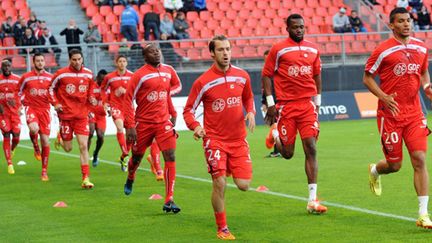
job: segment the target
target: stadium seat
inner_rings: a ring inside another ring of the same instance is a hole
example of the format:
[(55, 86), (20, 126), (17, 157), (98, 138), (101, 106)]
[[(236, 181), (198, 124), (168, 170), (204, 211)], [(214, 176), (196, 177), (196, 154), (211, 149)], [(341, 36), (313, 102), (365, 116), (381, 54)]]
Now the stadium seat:
[[(105, 19), (106, 24), (111, 25), (112, 25), (119, 22), (117, 16), (115, 14), (111, 13), (107, 15)], [(140, 23), (142, 22), (141, 20)]]
[(139, 9), (139, 12), (143, 15), (148, 12), (150, 12), (152, 8), (150, 4), (142, 4)]
[(5, 37), (3, 40), (3, 45), (4, 47), (8, 47), (15, 46), (15, 41), (13, 37)]
[(277, 11), (274, 9), (271, 8), (264, 11), (264, 13), (265, 17), (268, 18), (272, 18), (276, 16), (277, 16)]
[(318, 26), (314, 24), (307, 27), (307, 33), (310, 34), (319, 34), (320, 32), (320, 30)]
[(306, 3), (307, 6), (311, 8), (316, 8), (320, 6), (320, 3), (316, 0), (307, 0)]
[(351, 43), (351, 51), (354, 53), (363, 53), (365, 52), (365, 48), (363, 44), (364, 43), (359, 41), (355, 41)]
[(218, 5), (219, 10), (223, 11), (227, 11), (227, 10), (231, 9), (231, 7), (229, 3), (225, 1), (220, 1), (219, 0)]
[(234, 46), (233, 46), (231, 50), (232, 59), (233, 58), (238, 59), (236, 58), (241, 58), (243, 57), (242, 50), (240, 47)]
[(82, 9), (86, 9), (88, 7), (93, 4), (93, 1), (91, 0), (81, 0), (80, 3), (80, 5)]
[(243, 57), (255, 57), (259, 56), (257, 54), (257, 48), (255, 47), (249, 46), (245, 46), (243, 49)]
[(118, 16), (121, 16), (121, 14), (125, 8), (123, 5), (115, 5), (113, 8), (113, 13)]
[(257, 1), (257, 8), (263, 10), (269, 9), (268, 8), (269, 6), (267, 5), (269, 5), (268, 1)]
[(316, 16), (324, 17), (328, 17), (328, 13), (326, 8), (324, 7), (317, 7), (315, 10)]
[(30, 15), (31, 12), (29, 8), (24, 8), (26, 9), (19, 9), (19, 15), (20, 15), (26, 19), (29, 19)]
[(27, 64), (26, 63), (26, 59), (22, 56), (16, 55), (12, 57), (12, 68), (26, 68)]
[(249, 43), (248, 39), (237, 39), (239, 40), (235, 40), (235, 46), (245, 46), (249, 44)]
[(98, 7), (94, 5), (90, 5), (90, 6), (86, 8), (86, 15), (91, 18), (92, 17), (96, 14), (98, 13)]
[(286, 23), (284, 19), (280, 18), (273, 18), (273, 27), (286, 27)]
[(250, 28), (256, 28), (258, 25), (258, 20), (254, 18), (251, 18), (246, 21), (246, 26)]
[(191, 48), (187, 50), (187, 57), (191, 59), (192, 60), (200, 60), (201, 58), (201, 49), (197, 48)]
[[(217, 10), (216, 10), (212, 13), (213, 17), (213, 18), (217, 19), (221, 19), (225, 18), (225, 12)], [(226, 13), (226, 17), (229, 19), (233, 20), (235, 19), (237, 14), (236, 13), (236, 12), (232, 10), (233, 11), (229, 11)]]
[(212, 1), (207, 1), (206, 4), (208, 11), (214, 11), (219, 8), (217, 8), (217, 3)]
[(108, 51), (111, 53), (118, 53), (119, 49), (119, 45), (115, 45), (113, 44), (108, 46)]
[[(294, 8), (294, 1), (290, 0), (283, 0), (282, 3), (282, 8), (285, 9), (290, 9)], [(278, 9), (280, 9), (279, 7)]]
[(357, 33), (355, 37), (356, 40), (361, 41), (366, 41), (370, 38), (368, 38), (368, 34)]
[(100, 7), (99, 10), (99, 14), (105, 17), (106, 16), (111, 13), (112, 13), (112, 10), (110, 6), (104, 5)]
[(244, 9), (246, 9), (251, 11), (256, 8), (255, 2), (253, 1), (245, 1), (243, 6), (241, 7)]
[[(280, 5), (282, 5), (280, 1), (270, 1), (270, 9), (272, 9), (276, 10), (281, 8), (282, 6)], [(268, 6), (267, 9), (268, 11)]]
[(313, 8), (305, 8), (303, 11), (303, 16), (309, 18), (313, 17), (315, 15), (314, 10)]
[(240, 35), (240, 33), (238, 29), (236, 28), (231, 28), (229, 29), (228, 30), (228, 36), (231, 37), (239, 37)]
[(111, 25), (111, 32), (115, 34), (120, 34), (120, 24), (118, 23), (114, 23), (116, 24)]
[(232, 28), (233, 23), (234, 22), (228, 19), (225, 18), (221, 20), (220, 24), (221, 28), (226, 29)]
[(280, 28), (276, 27), (269, 27), (268, 30), (268, 35), (271, 36), (276, 36), (281, 35)]
[(257, 47), (257, 56), (262, 56), (262, 57), (264, 56), (264, 52), (268, 50), (270, 50), (271, 46), (265, 45), (261, 45)]
[(110, 31), (110, 26), (103, 22), (97, 25), (98, 27), (99, 32), (101, 33), (105, 33), (109, 31)]
[(191, 48), (193, 47), (193, 43), (189, 41), (183, 41), (179, 42), (179, 47), (182, 48)]
[[(251, 12), (250, 11), (246, 9), (242, 9), (238, 14), (238, 16), (242, 19), (249, 19), (251, 15)], [(227, 17), (231, 19), (228, 14), (229, 10), (227, 13)], [(237, 17), (237, 12), (235, 12), (236, 14)], [(234, 11), (233, 9), (232, 11)]]
[(245, 27), (241, 29), (241, 35), (247, 37), (252, 37), (253, 35), (253, 33), (252, 28), (249, 28)]
[(320, 0), (320, 6), (323, 7), (329, 7), (333, 6), (333, 2), (332, 4), (331, 0)]
[(206, 28), (202, 29), (201, 28), (200, 34), (201, 38), (208, 39), (213, 37), (213, 31)]
[(208, 20), (206, 25), (208, 29), (216, 30), (217, 29), (220, 27), (219, 23), (220, 22), (214, 19), (209, 19), (211, 20)]
[(48, 54), (44, 54), (45, 59), (46, 67), (57, 67), (58, 65), (55, 59), (55, 58), (54, 54), (50, 53), (46, 53)]
[(205, 27), (205, 23), (199, 19), (198, 19), (194, 21), (192, 25), (194, 29), (199, 30), (203, 29)]
[(323, 53), (330, 54), (336, 54), (340, 55), (341, 53), (341, 48), (339, 44), (331, 42), (325, 44), (325, 52)]
[(103, 41), (108, 43), (115, 42), (116, 42), (116, 39), (114, 34), (110, 32), (108, 32), (104, 34), (103, 37)]
[(103, 23), (107, 24), (104, 21), (104, 17), (98, 13), (97, 13), (92, 17), (92, 21), (95, 25), (99, 25)]
[(373, 52), (377, 45), (378, 44), (374, 41), (366, 41), (365, 46), (366, 51), (369, 52)]
[(263, 27), (259, 25), (255, 27), (255, 34), (258, 36), (262, 36), (266, 35), (267, 31), (267, 28)]
[(263, 27), (268, 28), (270, 26), (272, 26), (272, 22), (270, 18), (263, 18), (259, 21), (259, 25)]
[(188, 12), (186, 16), (188, 22), (192, 22), (200, 18), (200, 17), (197, 12)]
[(285, 8), (282, 8), (277, 10), (278, 14), (278, 18), (279, 17), (284, 19), (288, 17), (290, 13), (290, 10), (289, 10)]
[(27, 8), (27, 5), (26, 0), (16, 0), (15, 3), (15, 7), (16, 9), (20, 9)]
[(252, 17), (258, 19), (262, 18), (264, 15), (263, 10), (259, 9), (254, 9), (252, 12)]
[(0, 7), (2, 8), (0, 9), (6, 10), (4, 9), (15, 8), (14, 3), (11, 1), (6, 0), (2, 0), (1, 3)]
[(5, 16), (16, 16), (17, 14), (17, 12), (15, 8), (13, 7), (14, 8), (9, 8), (5, 10)]
[(210, 19), (211, 19), (211, 13), (208, 11), (201, 11), (199, 14), (199, 18), (202, 20), (206, 21)]
[(242, 9), (243, 9), (243, 2), (239, 1), (235, 1), (231, 4), (231, 8), (234, 10), (238, 11)]

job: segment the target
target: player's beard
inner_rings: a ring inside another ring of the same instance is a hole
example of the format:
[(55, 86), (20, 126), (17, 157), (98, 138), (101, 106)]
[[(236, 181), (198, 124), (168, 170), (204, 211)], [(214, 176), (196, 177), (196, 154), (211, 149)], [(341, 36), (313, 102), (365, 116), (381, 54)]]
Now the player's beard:
[(302, 34), (301, 37), (298, 36), (294, 34), (289, 33), (290, 38), (296, 42), (298, 43), (302, 41), (304, 37)]

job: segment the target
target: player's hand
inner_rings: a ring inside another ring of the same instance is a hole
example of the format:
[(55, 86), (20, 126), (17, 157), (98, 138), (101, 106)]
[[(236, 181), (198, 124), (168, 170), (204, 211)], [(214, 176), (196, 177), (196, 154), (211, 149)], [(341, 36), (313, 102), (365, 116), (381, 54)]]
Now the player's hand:
[(58, 112), (62, 112), (63, 111), (62, 106), (61, 104), (56, 104), (54, 107), (55, 111)]
[(383, 97), (379, 99), (385, 104), (392, 114), (394, 116), (396, 116), (399, 112), (400, 111), (398, 107), (398, 103), (397, 103), (394, 98), (398, 95), (395, 93), (392, 94), (383, 96)]
[(264, 119), (265, 123), (270, 126), (275, 123), (276, 123), (276, 118), (278, 114), (276, 107), (274, 105), (270, 107), (268, 107), (266, 115)]
[(7, 102), (8, 105), (12, 107), (15, 107), (16, 103), (14, 99), (8, 99)]
[(96, 98), (92, 96), (90, 98), (89, 96), (89, 101), (92, 106), (97, 106), (98, 104), (98, 102)]
[(170, 120), (174, 127), (176, 125), (176, 121), (177, 117), (172, 116), (170, 119)]
[(199, 140), (199, 139), (204, 137), (206, 134), (205, 130), (201, 126), (197, 126), (194, 130), (194, 134), (193, 136), (195, 140)]
[(105, 111), (107, 111), (111, 108), (110, 107), (108, 103), (104, 103), (103, 106)]
[(126, 131), (126, 137), (129, 142), (135, 142), (137, 138), (137, 136), (136, 129), (134, 128), (127, 128)]
[(431, 100), (432, 100), (432, 90), (430, 82), (428, 85), (424, 87), (424, 91), (426, 96)]
[(3, 105), (0, 105), (0, 114), (4, 114), (4, 109)]
[(247, 122), (249, 130), (253, 133), (253, 132), (255, 128), (256, 123), (255, 122), (255, 116), (252, 112), (248, 112), (250, 113), (247, 113), (245, 117), (245, 121)]
[(267, 107), (265, 104), (262, 104), (261, 109), (264, 113), (266, 113), (268, 108)]
[(117, 97), (119, 97), (126, 93), (126, 89), (122, 87), (120, 87), (116, 89), (115, 92), (114, 92)]

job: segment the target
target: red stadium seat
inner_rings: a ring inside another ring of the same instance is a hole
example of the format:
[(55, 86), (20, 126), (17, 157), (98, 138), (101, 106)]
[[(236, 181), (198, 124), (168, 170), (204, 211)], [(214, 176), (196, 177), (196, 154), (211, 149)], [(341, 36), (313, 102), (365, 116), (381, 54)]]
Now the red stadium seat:
[(228, 19), (225, 18), (221, 20), (220, 24), (221, 28), (226, 29), (232, 28), (233, 23), (234, 22)]
[(27, 64), (26, 63), (26, 59), (24, 57), (17, 55), (12, 57), (12, 68), (26, 68)]
[(240, 35), (239, 30), (236, 28), (231, 28), (229, 29), (228, 30), (228, 37), (239, 37)]
[(110, 13), (110, 14), (106, 16), (105, 21), (108, 25), (112, 25), (119, 22), (118, 19), (118, 17), (112, 13)]
[(21, 9), (29, 7), (27, 5), (26, 0), (16, 0), (15, 3), (15, 8), (17, 9)]
[(46, 54), (44, 54), (45, 60), (45, 66), (48, 67), (57, 67), (58, 65), (58, 63), (56, 62), (54, 54), (50, 53)]
[(290, 10), (283, 8), (279, 9), (278, 10), (278, 17), (283, 18), (287, 18), (290, 14)]
[(110, 31), (110, 26), (103, 22), (99, 24), (98, 27), (99, 32), (103, 35), (105, 33)]
[(191, 22), (195, 21), (195, 20), (200, 18), (197, 12), (188, 12), (186, 16), (187, 20), (187, 21)]
[(204, 28), (205, 27), (205, 23), (199, 19), (198, 19), (194, 21), (193, 24), (193, 28), (197, 30), (200, 30)]
[(286, 23), (284, 19), (280, 18), (273, 18), (273, 26), (276, 27), (286, 27)]
[(210, 11), (214, 11), (218, 9), (217, 4), (216, 2), (211, 1), (207, 1), (206, 4), (208, 10)]
[(249, 43), (248, 39), (237, 39), (239, 40), (235, 40), (235, 46), (245, 46), (249, 44)]
[(232, 9), (238, 11), (242, 9), (243, 7), (243, 2), (239, 1), (234, 1), (231, 6)]
[(276, 27), (269, 27), (268, 30), (268, 35), (271, 36), (276, 36), (281, 35), (280, 28)]
[(191, 59), (192, 60), (200, 60), (201, 58), (201, 49), (196, 48), (192, 48), (187, 50), (187, 57)]
[(313, 8), (305, 8), (303, 12), (303, 16), (309, 18), (309, 17), (313, 17), (315, 15), (314, 10)]
[(140, 7), (139, 12), (140, 10), (140, 13), (144, 15), (145, 13), (150, 12), (152, 8), (150, 4), (142, 4)]
[(118, 16), (121, 16), (121, 14), (124, 10), (126, 8), (122, 5), (115, 5), (113, 8), (113, 13)]
[(273, 17), (277, 16), (277, 11), (274, 9), (268, 9), (264, 11), (264, 14), (266, 18), (275, 18)]
[(357, 41), (351, 43), (351, 48), (353, 53), (364, 53), (365, 51), (365, 45), (364, 47), (363, 42)]
[(318, 26), (314, 24), (313, 25), (309, 25), (307, 28), (307, 33), (310, 34), (319, 34), (320, 32), (320, 30)]
[(243, 36), (252, 37), (253, 35), (253, 33), (252, 28), (249, 28), (245, 27), (241, 29), (241, 35)]
[[(217, 19), (221, 19), (225, 18), (225, 12), (217, 10), (216, 10), (212, 13), (213, 17), (213, 18)], [(235, 19), (237, 14), (236, 13), (236, 12), (232, 10), (233, 11), (229, 11), (226, 13), (226, 17), (229, 19), (233, 20)]]
[(94, 5), (90, 5), (86, 10), (86, 14), (88, 17), (92, 17), (96, 14), (98, 13), (98, 7)]
[(93, 4), (93, 1), (91, 0), (81, 0), (80, 3), (80, 5), (82, 9), (86, 9), (87, 7)]
[(263, 10), (259, 9), (254, 9), (252, 12), (252, 17), (255, 18), (259, 19), (263, 17), (264, 15)]
[(233, 46), (231, 50), (232, 59), (233, 58), (241, 58), (243, 57), (242, 50), (240, 47), (234, 46)]
[(330, 54), (339, 54), (340, 56), (341, 50), (341, 49), (340, 45), (332, 42), (330, 42), (325, 44), (325, 53)]
[(208, 29), (211, 29), (215, 30), (219, 28), (220, 26), (219, 27), (219, 23), (218, 21), (214, 19), (209, 19), (211, 20), (208, 20), (206, 25)]
[(224, 11), (228, 11), (226, 10), (231, 9), (231, 7), (229, 3), (225, 1), (220, 1), (218, 2), (219, 10)]
[(206, 21), (210, 19), (211, 19), (211, 13), (208, 11), (201, 11), (199, 14), (199, 18), (202, 20)]
[(111, 53), (118, 53), (119, 49), (119, 45), (115, 45), (113, 44), (108, 46), (108, 51)]
[(250, 46), (245, 46), (243, 49), (243, 57), (255, 57), (259, 56), (257, 54), (257, 48)]
[(182, 48), (191, 48), (193, 47), (193, 43), (189, 41), (182, 41), (179, 43), (179, 47)]
[(97, 13), (92, 17), (92, 22), (96, 25), (100, 25), (103, 21), (104, 23), (104, 17), (101, 15)]
[(329, 39), (330, 39), (330, 42), (341, 42), (342, 40), (342, 39), (341, 35), (337, 34), (333, 35), (331, 35)]
[(320, 0), (320, 6), (323, 7), (330, 7), (334, 4), (330, 1), (332, 0)]
[(287, 9), (295, 8), (294, 7), (294, 1), (292, 0), (283, 0), (282, 3), (282, 8)]
[(263, 27), (258, 25), (258, 26), (255, 27), (255, 34), (258, 36), (262, 36), (266, 34), (267, 30), (267, 28)]
[(374, 41), (366, 41), (365, 46), (366, 51), (369, 52), (373, 52), (375, 49), (377, 45), (378, 44)]
[(322, 43), (327, 43), (329, 41), (329, 37), (327, 36), (318, 36), (317, 38), (317, 42)]
[(293, 3), (294, 1), (294, 6), (297, 8), (303, 8), (306, 2), (305, 0), (294, 0)]
[(323, 23), (323, 18), (320, 16), (313, 16), (312, 19), (312, 25), (316, 26), (317, 27)]
[(11, 1), (6, 0), (2, 0), (1, 3), (1, 9), (6, 10), (4, 9), (15, 8), (14, 3)]
[(256, 8), (255, 2), (253, 1), (245, 1), (243, 7), (243, 9), (246, 9), (251, 11)]
[[(250, 11), (246, 9), (242, 9), (238, 14), (239, 17), (243, 19), (249, 19), (251, 15), (251, 12)], [(228, 15), (227, 13), (227, 17), (230, 18)], [(236, 14), (237, 16), (237, 11)], [(233, 9), (232, 11), (234, 11)]]
[(328, 13), (326, 8), (324, 7), (319, 7), (315, 9), (316, 15), (318, 16), (325, 17), (329, 17), (328, 15), (330, 14)]
[[(275, 9), (276, 10), (281, 8), (282, 6), (281, 7), (281, 2), (279, 1), (270, 1), (270, 7), (271, 9)], [(268, 6), (266, 9), (268, 10)]]
[(265, 10), (269, 8), (268, 4), (269, 5), (268, 1), (257, 1), (257, 8), (263, 10)]
[(357, 33), (355, 37), (356, 37), (356, 40), (361, 41), (367, 41), (369, 39), (367, 34)]
[(103, 41), (107, 43), (116, 42), (116, 39), (114, 34), (110, 32), (107, 32), (107, 34), (106, 32), (104, 36), (103, 34)]
[(201, 28), (200, 34), (201, 38), (208, 39), (213, 37), (213, 30), (210, 30), (206, 28), (202, 29)]
[(30, 15), (31, 12), (29, 8), (24, 8), (26, 9), (19, 9), (19, 15), (20, 15), (26, 19), (29, 19)]
[(3, 40), (3, 46), (8, 47), (15, 46), (15, 41), (13, 37), (5, 37)]
[(16, 16), (17, 14), (17, 12), (15, 8), (13, 7), (11, 8), (5, 9), (5, 16)]
[(254, 18), (251, 18), (246, 21), (246, 26), (250, 28), (256, 28), (258, 25), (258, 20)]
[(264, 56), (264, 52), (267, 52), (265, 51), (270, 50), (271, 46), (265, 45), (260, 45), (259, 47), (258, 45), (257, 51), (257, 55), (260, 56)]
[(319, 7), (320, 5), (318, 1), (316, 0), (308, 0), (306, 1), (307, 5), (308, 6), (314, 8)]
[(116, 24), (111, 25), (111, 32), (115, 34), (119, 34), (120, 32), (120, 24), (118, 23), (114, 23)]
[(112, 13), (112, 10), (110, 6), (104, 5), (100, 7), (99, 10), (99, 14), (103, 15), (101, 16), (106, 16), (111, 13)]
[(272, 26), (272, 22), (270, 18), (263, 18), (259, 21), (259, 25), (263, 27), (268, 28), (270, 26)]

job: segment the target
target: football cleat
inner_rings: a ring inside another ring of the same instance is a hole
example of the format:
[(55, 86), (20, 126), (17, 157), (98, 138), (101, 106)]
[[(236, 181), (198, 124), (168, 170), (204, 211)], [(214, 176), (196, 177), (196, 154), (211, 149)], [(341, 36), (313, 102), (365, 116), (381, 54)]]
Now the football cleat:
[(218, 238), (222, 240), (234, 240), (236, 239), (234, 235), (231, 233), (227, 227), (224, 228), (220, 230), (218, 230), (217, 235)]
[(182, 210), (173, 202), (175, 201), (170, 201), (166, 202), (163, 206), (163, 211), (167, 213), (171, 212), (171, 211), (175, 214), (179, 213)]
[(164, 175), (163, 171), (157, 171), (156, 176), (156, 180), (159, 181), (163, 181), (164, 179)]
[(132, 193), (132, 189), (134, 180), (127, 179), (127, 180), (124, 186), (124, 191), (125, 195), (130, 195)]
[(90, 189), (94, 187), (94, 184), (90, 182), (89, 177), (86, 177), (82, 182), (81, 187), (85, 189)]
[(416, 222), (416, 224), (419, 228), (420, 227), (428, 229), (432, 229), (432, 221), (430, 219), (429, 214), (425, 214), (425, 215), (420, 216)]
[(97, 167), (99, 163), (99, 161), (98, 156), (93, 155), (92, 164), (93, 167)]
[(153, 162), (152, 156), (149, 154), (147, 157), (147, 161), (149, 162), (151, 171), (155, 176), (156, 174), (156, 179), (157, 177), (157, 172)]
[(34, 152), (34, 156), (36, 160), (41, 161), (42, 159), (42, 158), (41, 154), (39, 150), (35, 151)]
[(49, 178), (46, 171), (43, 171), (41, 177), (41, 181), (45, 182), (49, 181)]
[(123, 157), (122, 155), (119, 160), (119, 161), (121, 168), (122, 171), (125, 172), (127, 171), (129, 156), (127, 155)]
[(369, 174), (369, 183), (371, 191), (377, 196), (380, 196), (382, 192), (381, 183), (381, 176), (378, 176), (377, 178), (372, 174), (371, 170), (372, 168), (375, 164), (369, 164), (368, 170)]
[(56, 150), (59, 150), (61, 146), (63, 141), (62, 140), (60, 133), (59, 131), (57, 134), (56, 140), (54, 142), (54, 146)]
[(269, 149), (273, 148), (275, 141), (273, 135), (273, 130), (277, 129), (277, 125), (275, 124), (274, 123), (271, 127), (271, 128), (266, 138), (265, 143), (266, 147)]
[(324, 206), (320, 204), (321, 203), (317, 200), (313, 200), (315, 201), (309, 201), (307, 205), (307, 209), (308, 213), (313, 214), (322, 214), (327, 212), (327, 207)]
[(15, 174), (14, 166), (11, 164), (9, 165), (8, 166), (8, 174), (12, 174), (10, 175)]

